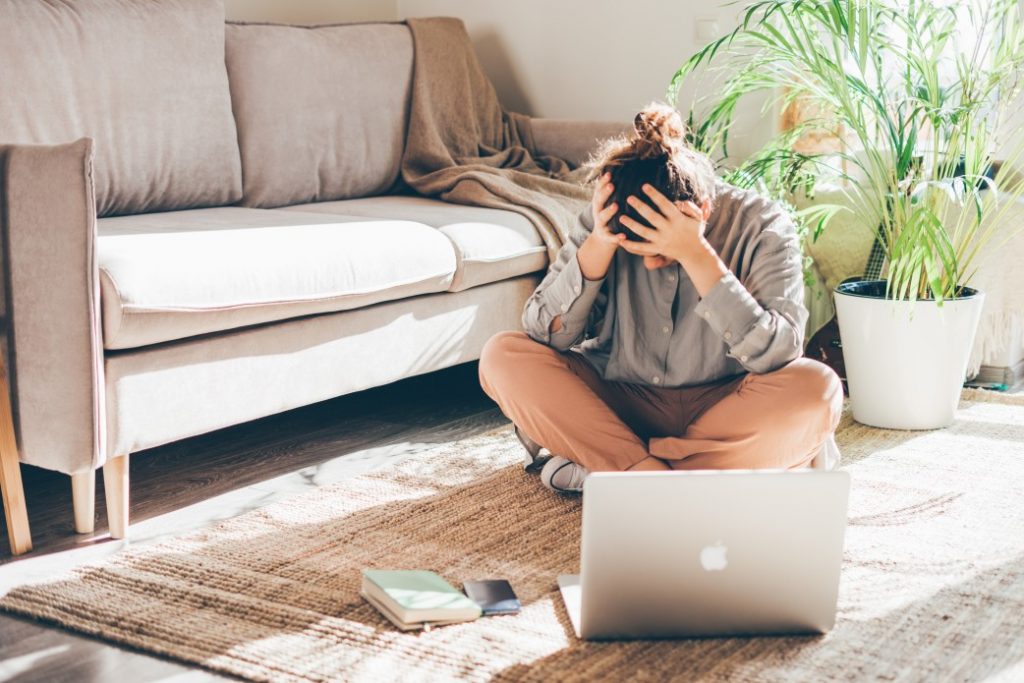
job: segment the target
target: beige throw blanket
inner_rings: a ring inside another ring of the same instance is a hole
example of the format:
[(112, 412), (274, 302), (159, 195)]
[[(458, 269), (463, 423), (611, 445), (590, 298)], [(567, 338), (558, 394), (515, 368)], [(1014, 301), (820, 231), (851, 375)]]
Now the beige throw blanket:
[(402, 164), (402, 179), (418, 193), (455, 203), (515, 211), (529, 218), (542, 237), (552, 260), (574, 226), (576, 217), (592, 193), (581, 184), (586, 174), (583, 169), (572, 170), (565, 161), (552, 157), (537, 157), (528, 116), (503, 111), (493, 87), (480, 67), (463, 22), (450, 18), (408, 19), (414, 43), (415, 62), (409, 127)]

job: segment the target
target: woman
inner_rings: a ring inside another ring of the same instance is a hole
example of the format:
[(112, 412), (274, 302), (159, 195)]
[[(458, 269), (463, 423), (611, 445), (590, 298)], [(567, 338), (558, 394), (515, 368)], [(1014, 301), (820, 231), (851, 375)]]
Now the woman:
[(637, 115), (632, 135), (607, 142), (591, 165), (599, 177), (591, 207), (580, 216), (580, 224), (524, 307), (524, 333), (504, 331), (487, 341), (480, 360), (480, 384), (512, 421), (533, 461), (544, 446), (554, 455), (543, 466), (541, 481), (556, 491), (579, 492), (589, 471), (807, 467), (818, 456), (838, 461), (833, 437), (843, 401), (840, 380), (829, 367), (801, 356), (805, 321), (801, 252), (794, 225), (780, 206), (753, 193), (716, 181), (710, 160), (685, 146), (685, 128), (675, 109), (653, 104)]

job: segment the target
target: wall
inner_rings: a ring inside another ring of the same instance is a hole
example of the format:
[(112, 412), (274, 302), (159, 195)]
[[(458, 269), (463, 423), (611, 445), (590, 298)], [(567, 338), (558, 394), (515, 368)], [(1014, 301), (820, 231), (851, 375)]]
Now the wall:
[[(668, 82), (678, 66), (707, 39), (698, 39), (698, 28), (704, 20), (718, 23), (709, 27), (716, 37), (734, 27), (738, 7), (720, 7), (721, 2), (703, 0), (515, 0), (396, 0), (399, 18), (440, 15), (460, 17), (466, 24), (478, 54), (505, 107), (535, 116), (629, 121), (638, 109), (650, 101), (663, 99)], [(731, 150), (737, 158), (757, 149), (775, 130), (777, 115), (762, 116), (757, 101), (741, 106)], [(686, 111), (698, 93), (692, 85), (683, 91), (678, 106)]]
[(232, 20), (280, 22), (284, 23), (309, 24), (371, 21), (389, 21), (397, 19), (397, 0), (225, 0), (227, 19)]
[[(420, 16), (456, 16), (465, 22), (481, 61), (506, 108), (536, 116), (628, 122), (639, 108), (651, 101), (663, 99), (667, 83), (681, 62), (708, 39), (697, 38), (701, 21), (717, 22), (716, 37), (735, 25), (736, 7), (720, 7), (722, 2), (687, 0), (440, 0), (225, 0), (228, 19), (308, 24), (359, 21), (387, 21)], [(775, 131), (776, 115), (761, 116), (759, 103), (754, 102), (740, 108), (731, 150), (737, 158), (752, 152)], [(678, 106), (685, 112), (699, 92), (692, 85), (683, 90)]]

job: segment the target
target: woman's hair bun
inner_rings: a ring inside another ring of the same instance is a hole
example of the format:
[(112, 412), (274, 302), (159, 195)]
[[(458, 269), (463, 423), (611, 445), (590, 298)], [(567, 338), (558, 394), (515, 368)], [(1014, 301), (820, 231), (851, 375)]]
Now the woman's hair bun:
[[(691, 148), (688, 144), (687, 128), (678, 112), (667, 104), (653, 103), (638, 113), (633, 120), (633, 130), (604, 140), (586, 164), (590, 170), (589, 180), (595, 180), (608, 172), (614, 184), (613, 196), (608, 200), (624, 208), (625, 214), (643, 222), (643, 218), (629, 205), (628, 196), (644, 197), (641, 188), (644, 183), (651, 184), (672, 201), (693, 201), (702, 206), (711, 206), (716, 194), (716, 182), (714, 166), (708, 156)], [(616, 226), (629, 235), (629, 230), (616, 220)]]
[(686, 127), (676, 109), (666, 104), (652, 103), (636, 114), (633, 123), (636, 134), (633, 142), (638, 158), (648, 158), (664, 156), (671, 156), (674, 151), (684, 145), (686, 131)]

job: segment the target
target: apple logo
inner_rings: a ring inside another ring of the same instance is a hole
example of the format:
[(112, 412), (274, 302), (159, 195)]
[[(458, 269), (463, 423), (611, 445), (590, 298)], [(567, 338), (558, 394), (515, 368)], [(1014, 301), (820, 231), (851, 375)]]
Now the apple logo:
[(727, 548), (721, 541), (717, 541), (714, 545), (707, 546), (702, 549), (700, 555), (701, 566), (707, 571), (722, 571), (728, 566), (727, 556)]

